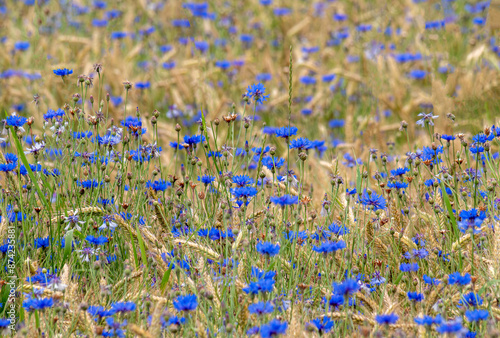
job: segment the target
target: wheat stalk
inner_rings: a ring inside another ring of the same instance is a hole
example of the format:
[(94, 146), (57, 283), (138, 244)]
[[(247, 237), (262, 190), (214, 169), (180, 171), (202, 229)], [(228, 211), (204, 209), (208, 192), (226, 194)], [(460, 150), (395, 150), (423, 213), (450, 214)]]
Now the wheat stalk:
[(204, 246), (200, 244), (186, 240), (177, 238), (174, 241), (175, 244), (185, 245), (189, 247), (195, 251), (205, 256), (206, 257), (211, 259), (217, 261), (220, 259), (220, 255), (216, 252), (210, 248)]

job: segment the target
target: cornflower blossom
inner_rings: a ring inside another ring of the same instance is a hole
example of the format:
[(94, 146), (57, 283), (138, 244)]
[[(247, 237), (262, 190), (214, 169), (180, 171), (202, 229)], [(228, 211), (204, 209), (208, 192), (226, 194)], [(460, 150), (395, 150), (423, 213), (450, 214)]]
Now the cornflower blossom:
[(369, 192), (365, 189), (363, 193), (359, 199), (359, 202), (369, 208), (374, 210), (374, 211), (387, 208), (386, 207), (386, 202), (382, 195), (379, 195), (373, 192)]
[(296, 135), (296, 134), (298, 130), (296, 127), (292, 126), (288, 127), (282, 127), (275, 130), (275, 133), (277, 137), (284, 138), (287, 140), (292, 136)]
[(99, 228), (101, 230), (107, 230), (105, 229), (113, 230), (118, 226), (114, 221), (115, 219), (113, 215), (105, 215), (102, 217), (103, 223)]
[(394, 314), (384, 314), (380, 315), (376, 315), (375, 319), (378, 324), (385, 325), (394, 324), (398, 321), (399, 317), (398, 315)]
[(280, 248), (279, 244), (275, 244), (267, 242), (258, 242), (256, 246), (256, 250), (261, 254), (268, 257), (277, 255), (279, 253), (280, 249)]
[(270, 95), (265, 95), (265, 88), (263, 84), (260, 83), (249, 86), (246, 93), (245, 92), (245, 96), (251, 99), (253, 98), (255, 103), (258, 104), (263, 104), (264, 100), (265, 102), (269, 96)]
[(80, 224), (84, 224), (85, 222), (80, 220), (79, 216), (78, 215), (78, 209), (73, 215), (65, 216), (65, 223), (67, 223), (65, 230), (69, 230), (69, 229), (73, 228), (79, 231), (81, 231), (81, 227)]
[(54, 74), (63, 78), (68, 75), (73, 74), (73, 70), (65, 68), (61, 69), (57, 69), (53, 70), (53, 72)]
[(94, 257), (99, 254), (100, 250), (100, 248), (96, 248), (86, 247), (75, 251), (77, 251), (80, 254), (79, 257), (80, 258), (82, 262), (89, 262), (91, 261), (91, 257)]
[(177, 297), (173, 302), (174, 308), (179, 311), (183, 312), (187, 312), (192, 311), (196, 309), (198, 305), (197, 296), (194, 294), (191, 294), (183, 296), (182, 295)]
[(422, 118), (416, 122), (416, 124), (421, 126), (424, 127), (426, 123), (429, 125), (434, 126), (433, 119), (435, 119), (439, 117), (432, 114), (434, 113), (427, 113), (429, 114), (423, 113), (421, 113), (417, 115)]

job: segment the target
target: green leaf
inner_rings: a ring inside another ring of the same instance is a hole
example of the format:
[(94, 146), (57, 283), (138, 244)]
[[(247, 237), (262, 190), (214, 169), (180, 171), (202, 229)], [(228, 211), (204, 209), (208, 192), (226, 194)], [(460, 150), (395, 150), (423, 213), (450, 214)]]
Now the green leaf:
[(72, 249), (73, 237), (74, 237), (73, 230), (69, 230), (66, 234), (64, 238), (65, 238), (65, 245), (63, 257), (61, 265), (63, 267), (66, 260), (71, 254)]
[(443, 182), (440, 182), (441, 187), (442, 191), (442, 195), (444, 203), (448, 212), (449, 217), (452, 224), (453, 230), (454, 233), (457, 239), (459, 238), (458, 228), (456, 219), (454, 215), (452, 207), (450, 201), (446, 192), (445, 186)]
[[(34, 175), (31, 169), (28, 161), (25, 155), (21, 144), (15, 132), (11, 132), (15, 144), (18, 151), (18, 154), (26, 169), (30, 178), (32, 181), (39, 197), (47, 210), (51, 210), (51, 206), (40, 189), (38, 182), (38, 178)], [(44, 186), (48, 186), (47, 182), (41, 176)]]
[(141, 234), (137, 224), (136, 225), (137, 236), (138, 240), (141, 254), (142, 261), (146, 268), (148, 268), (147, 258), (146, 253), (144, 242)]
[(140, 264), (136, 249), (135, 247), (132, 233), (130, 233), (131, 245), (133, 251), (134, 257), (134, 261), (137, 269), (141, 268), (140, 267)]
[(163, 294), (165, 290), (169, 280), (171, 272), (173, 265), (172, 263), (169, 268), (164, 274), (161, 281), (160, 288), (160, 289)]

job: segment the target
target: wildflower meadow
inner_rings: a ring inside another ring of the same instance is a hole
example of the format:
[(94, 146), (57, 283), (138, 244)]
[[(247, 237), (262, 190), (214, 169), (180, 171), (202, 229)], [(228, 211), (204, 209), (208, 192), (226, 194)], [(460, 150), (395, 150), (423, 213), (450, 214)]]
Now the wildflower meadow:
[(500, 122), (497, 115), (500, 111), (500, 1), (448, 0), (329, 0), (299, 1), (264, 0), (187, 2), (179, 0), (0, 0), (0, 264), (0, 336), (30, 337), (500, 337)]

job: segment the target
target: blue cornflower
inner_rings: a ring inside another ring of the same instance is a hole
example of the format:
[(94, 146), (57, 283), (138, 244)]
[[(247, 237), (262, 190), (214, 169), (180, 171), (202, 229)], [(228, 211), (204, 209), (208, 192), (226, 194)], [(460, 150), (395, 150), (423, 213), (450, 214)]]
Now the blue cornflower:
[(479, 211), (475, 208), (470, 210), (464, 210), (460, 211), (459, 215), (461, 219), (458, 223), (459, 229), (464, 233), (468, 231), (468, 230), (472, 230), (475, 234), (480, 232), (476, 228), (480, 228), (483, 222), (486, 218), (486, 214), (485, 211)]
[(495, 135), (492, 133), (491, 132), (488, 136), (483, 133), (479, 133), (479, 134), (473, 136), (472, 140), (477, 144), (478, 143), (483, 144), (494, 139)]
[(119, 31), (114, 31), (116, 32), (112, 32), (110, 36), (112, 40), (113, 39), (117, 39), (115, 40), (121, 39), (125, 39), (123, 38), (127, 37), (128, 33)]
[(409, 300), (411, 300), (416, 302), (420, 302), (423, 301), (424, 297), (425, 296), (421, 293), (415, 292), (409, 292), (407, 293)]
[(399, 317), (398, 315), (394, 314), (384, 314), (380, 315), (377, 315), (375, 318), (378, 324), (385, 325), (394, 324), (398, 321)]
[(212, 229), (202, 229), (198, 230), (198, 235), (202, 237), (208, 237), (209, 239), (214, 241), (222, 239), (227, 237), (231, 238), (235, 237), (231, 229), (228, 229), (226, 233), (225, 231), (215, 228), (210, 228)]
[(262, 338), (266, 338), (275, 337), (275, 336), (285, 334), (288, 326), (287, 322), (282, 322), (276, 319), (273, 320), (267, 324), (261, 326), (260, 330), (260, 334)]
[(22, 213), (21, 211), (16, 212), (12, 206), (11, 205), (7, 205), (6, 212), (7, 210), (7, 217), (9, 221), (9, 222), (13, 223), (17, 221), (17, 222), (21, 222), (27, 218), (27, 215)]
[(414, 272), (418, 271), (419, 267), (418, 263), (401, 263), (400, 266), (400, 271), (405, 272)]
[(434, 324), (440, 324), (442, 323), (442, 319), (441, 315), (439, 315), (434, 318), (430, 316), (425, 315), (422, 317), (415, 317), (414, 320), (417, 325), (430, 326)]
[(105, 320), (109, 329), (108, 331), (104, 331), (102, 332), (102, 336), (107, 337), (118, 337), (125, 338), (125, 332), (122, 328), (122, 327), (127, 325), (127, 320), (122, 323), (120, 323), (113, 318), (114, 317), (109, 317)]
[(299, 79), (302, 84), (307, 85), (313, 85), (317, 83), (317, 79), (312, 76), (303, 76)]
[(478, 295), (473, 292), (471, 292), (462, 296), (462, 299), (459, 300), (459, 304), (465, 305), (467, 307), (476, 307), (483, 304), (483, 299)]
[(148, 81), (144, 82), (137, 82), (135, 85), (136, 88), (139, 89), (146, 89), (150, 88), (150, 82)]
[(260, 329), (260, 327), (256, 326), (254, 327), (252, 327), (246, 331), (246, 334), (249, 336), (255, 335), (259, 333)]
[(161, 179), (153, 182), (150, 181), (146, 182), (146, 188), (152, 188), (155, 192), (160, 191), (164, 191), (169, 187), (171, 186), (171, 183)]
[(357, 165), (361, 165), (362, 164), (362, 160), (360, 159), (354, 159), (349, 153), (345, 153), (343, 156), (343, 157), (345, 161), (342, 162), (342, 164), (349, 168), (351, 168)]
[(283, 7), (276, 7), (278, 8), (274, 8), (273, 13), (277, 16), (285, 16), (291, 13), (293, 11), (289, 8)]
[(410, 171), (409, 168), (403, 167), (405, 168), (399, 168), (392, 170), (391, 171), (391, 175), (396, 176), (401, 176)]
[(268, 257), (277, 255), (279, 253), (280, 249), (280, 248), (279, 244), (275, 244), (268, 242), (258, 242), (256, 246), (256, 249), (260, 254), (268, 256)]
[(44, 309), (52, 307), (54, 304), (54, 302), (52, 298), (44, 298), (42, 299), (32, 298), (23, 302), (23, 307), (29, 312), (35, 310), (44, 310)]
[(274, 310), (274, 306), (269, 302), (257, 302), (259, 303), (251, 304), (248, 308), (248, 309), (251, 314), (264, 315), (262, 314), (272, 313)]
[(9, 172), (13, 170), (17, 167), (17, 163), (15, 162), (13, 163), (0, 164), (0, 172)]
[(6, 163), (16, 163), (18, 160), (17, 156), (15, 154), (11, 153), (7, 153), (4, 155)]
[(209, 183), (210, 184), (215, 181), (215, 177), (213, 176), (205, 175), (203, 176), (198, 176), (198, 181), (202, 182), (206, 187)]
[(60, 121), (65, 114), (65, 111), (62, 109), (58, 109), (55, 111), (51, 109), (49, 109), (46, 114), (43, 115), (44, 120), (46, 121), (50, 121), (55, 118), (56, 120)]
[(88, 235), (86, 238), (86, 239), (90, 244), (97, 245), (102, 245), (108, 242), (108, 238), (104, 236), (94, 237), (95, 236)]
[[(4, 319), (0, 319), (0, 329), (8, 328), (7, 327), (11, 325), (11, 320), (6, 318)], [(0, 307), (2, 304), (3, 303), (0, 303)], [(1, 330), (0, 331), (1, 333)]]
[(198, 305), (197, 298), (198, 297), (194, 294), (188, 294), (190, 295), (183, 296), (179, 296), (174, 300), (173, 304), (175, 309), (179, 311), (192, 311), (196, 309)]
[(18, 128), (23, 126), (27, 121), (27, 120), (25, 117), (14, 114), (6, 118), (6, 125), (8, 126), (12, 126)]
[(351, 189), (353, 190), (346, 189), (346, 195), (348, 196), (352, 196), (356, 194), (357, 193), (357, 189), (355, 188)]
[(374, 211), (381, 209), (385, 209), (386, 207), (386, 202), (383, 196), (377, 194), (373, 192), (369, 193), (368, 193), (366, 189), (363, 192), (362, 196), (359, 198), (359, 202), (366, 206), (370, 208), (373, 208)]
[(450, 321), (442, 322), (441, 323), (436, 329), (437, 332), (441, 334), (452, 333), (456, 333), (462, 330), (463, 329), (460, 316), (455, 319)]
[(257, 104), (261, 104), (270, 96), (268, 95), (264, 95), (265, 93), (265, 88), (263, 84), (259, 82), (258, 84), (255, 84), (248, 87), (245, 96), (249, 98), (253, 98), (255, 103)]
[(317, 329), (319, 334), (322, 335), (331, 331), (334, 325), (334, 323), (330, 318), (325, 316), (325, 317), (313, 319), (307, 324), (305, 325), (313, 326)]
[(259, 279), (272, 279), (276, 276), (276, 272), (274, 271), (270, 271), (266, 272), (257, 268), (252, 266), (251, 269), (251, 277)]
[(441, 282), (437, 279), (430, 277), (425, 274), (423, 276), (423, 280), (426, 284), (433, 285), (439, 285)]
[(344, 241), (340, 241), (336, 242), (332, 241), (323, 241), (320, 246), (313, 246), (312, 250), (317, 252), (320, 253), (327, 254), (331, 252), (335, 252), (342, 249), (346, 247), (346, 245)]
[(231, 193), (235, 196), (236, 199), (247, 198), (247, 199), (254, 196), (258, 193), (258, 190), (256, 188), (252, 187), (236, 187), (238, 188), (231, 189)]
[(275, 282), (274, 279), (270, 278), (262, 278), (255, 282), (250, 282), (248, 286), (242, 289), (245, 293), (255, 295), (259, 293), (266, 292), (272, 292), (274, 287)]
[(121, 125), (128, 128), (129, 130), (132, 128), (137, 128), (142, 129), (142, 122), (140, 118), (132, 116), (127, 116), (125, 119), (120, 122)]
[(99, 186), (99, 182), (97, 180), (93, 179), (94, 180), (78, 181), (77, 180), (77, 185), (87, 189), (91, 188), (95, 188)]
[(68, 68), (64, 68), (62, 69), (57, 69), (53, 70), (53, 73), (58, 76), (64, 77), (69, 75), (73, 73), (73, 70), (67, 69)]
[(337, 224), (338, 223), (332, 223), (328, 228), (329, 231), (334, 234), (338, 236), (342, 236), (347, 234), (351, 232), (350, 231), (346, 226)]
[(105, 317), (112, 316), (116, 313), (114, 311), (110, 310), (106, 310), (104, 307), (100, 306), (89, 306), (89, 307), (87, 310), (87, 311), (91, 316), (96, 317), (102, 318)]
[(272, 75), (269, 73), (261, 73), (256, 75), (256, 80), (259, 81), (263, 82), (270, 81), (272, 79)]
[(179, 325), (179, 326), (185, 323), (186, 319), (183, 317), (180, 318), (176, 316), (173, 316), (169, 318), (169, 319), (165, 324), (165, 326), (175, 325)]
[(429, 254), (429, 252), (424, 248), (420, 248), (422, 249), (413, 249), (412, 254), (413, 257), (416, 258), (421, 259), (425, 259)]
[(276, 157), (267, 156), (262, 159), (262, 164), (270, 170), (275, 170), (280, 168), (284, 165), (285, 161), (285, 159)]
[(334, 293), (338, 295), (341, 295), (346, 296), (351, 295), (355, 293), (360, 290), (360, 286), (357, 281), (358, 280), (352, 279), (345, 279), (341, 284), (333, 283)]
[(332, 81), (336, 78), (336, 74), (329, 74), (322, 76), (322, 81), (326, 83), (328, 83)]
[(465, 286), (463, 285), (468, 285), (471, 281), (471, 275), (468, 273), (464, 274), (464, 276), (460, 276), (462, 275), (458, 272), (453, 272), (455, 273), (449, 274), (448, 279), (448, 283), (449, 285), (453, 285), (455, 284)]
[(345, 121), (341, 119), (334, 119), (329, 121), (329, 127), (332, 128), (340, 128), (344, 127), (345, 123)]
[(469, 149), (472, 154), (479, 154), (484, 152), (484, 147), (478, 144), (474, 144), (474, 145), (469, 148), (471, 149)]
[[(427, 76), (428, 73), (426, 71), (418, 69), (413, 69), (415, 70), (412, 70), (406, 75), (410, 78), (418, 80), (423, 79)], [(418, 125), (418, 120), (417, 123)]]
[(27, 41), (17, 41), (16, 43), (15, 41), (14, 48), (16, 50), (23, 51), (27, 50), (30, 46), (30, 43)]
[(282, 196), (272, 196), (270, 199), (271, 202), (277, 205), (279, 205), (283, 207), (287, 205), (291, 205), (299, 203), (298, 202), (298, 196), (284, 195)]
[(408, 187), (408, 183), (397, 181), (393, 182), (389, 182), (387, 186), (389, 188), (400, 190), (401, 189), (406, 189)]
[(465, 315), (468, 321), (471, 322), (475, 322), (483, 320), (485, 320), (489, 317), (489, 313), (488, 310), (482, 309), (477, 309), (475, 310), (467, 310), (465, 313)]
[(312, 147), (313, 146), (311, 141), (306, 138), (299, 138), (295, 140), (292, 140), (290, 143), (290, 149), (298, 149), (299, 151), (302, 150), (311, 149)]
[(195, 135), (191, 136), (185, 135), (184, 138), (184, 143), (188, 144), (190, 146), (195, 146), (193, 145), (206, 141), (205, 136), (201, 135)]
[(86, 131), (84, 132), (73, 132), (73, 138), (76, 139), (89, 138), (94, 134), (90, 131)]
[(45, 238), (37, 238), (34, 240), (34, 244), (35, 248), (48, 248), (50, 245), (49, 237), (48, 236)]
[(115, 313), (126, 312), (130, 312), (135, 311), (136, 307), (136, 304), (133, 302), (116, 302), (111, 304), (111, 310), (115, 312)]
[(275, 130), (275, 134), (278, 138), (279, 137), (287, 139), (292, 136), (296, 135), (296, 134), (298, 130), (296, 127), (292, 126), (290, 127), (282, 127)]
[[(207, 157), (221, 158), (224, 155), (221, 152), (217, 151), (210, 151), (208, 152), (207, 153)], [(173, 143), (172, 141), (171, 143)]]
[(289, 230), (291, 231), (285, 231), (283, 232), (284, 238), (290, 241), (291, 243), (297, 240), (298, 240), (299, 245), (304, 245), (308, 237), (308, 235), (306, 231), (299, 231), (296, 233), (295, 231)]
[(444, 134), (440, 136), (442, 137), (441, 138), (449, 142), (450, 142), (456, 139), (456, 137), (452, 135), (448, 135)]
[(247, 185), (250, 185), (254, 183), (254, 180), (250, 177), (246, 175), (237, 175), (232, 177), (232, 181), (239, 187), (243, 187)]

